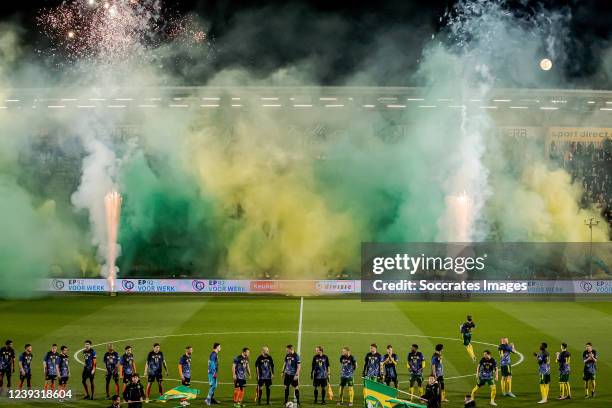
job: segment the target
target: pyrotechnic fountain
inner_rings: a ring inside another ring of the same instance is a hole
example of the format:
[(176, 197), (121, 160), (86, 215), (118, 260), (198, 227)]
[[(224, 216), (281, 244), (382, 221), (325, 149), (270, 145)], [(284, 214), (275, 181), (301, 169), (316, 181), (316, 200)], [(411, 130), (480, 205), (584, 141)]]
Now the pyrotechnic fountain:
[(110, 191), (105, 197), (105, 209), (107, 233), (107, 256), (106, 260), (107, 278), (109, 285), (109, 290), (111, 294), (115, 292), (115, 285), (117, 268), (115, 264), (118, 253), (118, 246), (117, 241), (122, 199), (121, 195), (116, 191)]
[(446, 203), (448, 214), (448, 218), (450, 222), (448, 234), (448, 242), (470, 242), (471, 238), (472, 219), (471, 208), (471, 200), (465, 191), (458, 195), (451, 195), (446, 198)]

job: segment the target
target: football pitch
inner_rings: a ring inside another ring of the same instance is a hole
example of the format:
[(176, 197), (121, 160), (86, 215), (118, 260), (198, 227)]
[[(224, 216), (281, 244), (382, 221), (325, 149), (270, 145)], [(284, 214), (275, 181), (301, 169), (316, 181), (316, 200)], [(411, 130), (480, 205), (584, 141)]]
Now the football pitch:
[[(0, 301), (0, 340), (12, 339), (18, 356), (27, 342), (33, 345), (33, 389), (43, 389), (42, 358), (53, 342), (70, 348), (71, 379), (68, 386), (73, 392), (73, 399), (61, 405), (72, 407), (103, 407), (111, 404), (104, 399), (104, 372), (100, 370), (96, 376), (96, 401), (82, 401), (80, 350), (86, 338), (92, 340), (98, 355), (98, 367), (103, 368), (102, 357), (109, 341), (121, 355), (127, 344), (133, 346), (138, 371), (142, 372), (146, 355), (154, 342), (160, 342), (171, 374), (164, 381), (165, 389), (179, 385), (178, 361), (187, 345), (193, 346), (192, 387), (207, 391), (207, 361), (213, 341), (221, 342), (219, 386), (216, 395), (224, 406), (232, 406), (231, 364), (244, 346), (251, 348), (251, 366), (263, 345), (269, 345), (278, 372), (273, 383), (279, 384), (285, 344), (299, 346), (302, 359), (301, 396), (303, 407), (314, 407), (309, 373), (315, 346), (322, 344), (332, 363), (331, 380), (336, 385), (341, 346), (349, 346), (359, 365), (359, 375), (370, 343), (377, 343), (382, 354), (387, 344), (392, 344), (400, 360), (400, 388), (408, 392), (406, 357), (412, 343), (417, 343), (428, 361), (425, 373), (430, 367), (429, 361), (436, 343), (444, 344), (444, 359), (448, 407), (463, 407), (463, 396), (474, 386), (476, 367), (463, 347), (458, 327), (468, 314), (472, 314), (477, 325), (472, 339), (478, 356), (486, 349), (494, 350), (502, 337), (508, 337), (522, 355), (513, 355), (513, 390), (517, 399), (502, 397), (499, 382), (497, 403), (501, 407), (535, 406), (540, 397), (537, 367), (533, 354), (542, 341), (548, 342), (552, 360), (561, 342), (567, 342), (572, 356), (572, 401), (558, 401), (557, 363), (553, 362), (549, 405), (602, 408), (612, 406), (612, 303), (560, 302), (376, 302), (366, 303), (353, 299), (304, 298), (302, 310), (300, 298), (157, 296), (59, 296), (35, 300)], [(581, 355), (587, 341), (592, 342), (599, 355), (596, 399), (584, 400)], [(35, 406), (57, 406), (58, 402), (36, 402), (10, 401), (2, 396), (0, 403), (16, 407)], [(283, 406), (283, 387), (275, 386), (272, 392), (272, 406)], [(246, 405), (253, 405), (255, 379), (250, 379), (245, 396)], [(478, 406), (488, 406), (489, 388), (482, 388), (478, 395)], [(357, 385), (355, 407), (362, 404), (361, 387)], [(192, 405), (203, 406), (203, 399), (197, 399)], [(159, 396), (154, 385), (151, 398)]]

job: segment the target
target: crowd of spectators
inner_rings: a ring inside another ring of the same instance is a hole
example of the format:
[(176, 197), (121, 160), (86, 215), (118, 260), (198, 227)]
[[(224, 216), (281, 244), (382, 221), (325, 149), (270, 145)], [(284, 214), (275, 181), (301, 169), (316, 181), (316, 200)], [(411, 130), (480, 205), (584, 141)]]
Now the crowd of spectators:
[(612, 225), (612, 140), (607, 140), (603, 143), (581, 142), (553, 142), (550, 146), (550, 158), (555, 161), (571, 175), (572, 181), (581, 183), (583, 190), (581, 205), (587, 207), (593, 204), (600, 209), (604, 218)]

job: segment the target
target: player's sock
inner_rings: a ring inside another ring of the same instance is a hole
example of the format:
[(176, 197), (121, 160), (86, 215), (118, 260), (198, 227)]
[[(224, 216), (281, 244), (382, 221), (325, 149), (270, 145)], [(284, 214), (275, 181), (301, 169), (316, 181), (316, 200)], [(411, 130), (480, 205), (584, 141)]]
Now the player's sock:
[(474, 353), (472, 344), (470, 344), (466, 346), (468, 353), (472, 359), (475, 359), (475, 355)]
[(547, 399), (546, 390), (545, 384), (540, 384), (541, 399), (544, 400), (546, 400)]
[(591, 391), (591, 395), (594, 396), (596, 387), (596, 380), (592, 380), (591, 382), (592, 386)]
[[(476, 386), (472, 389), (471, 394), (471, 398), (472, 400), (475, 399), (476, 392), (477, 392), (479, 388), (480, 387)], [(444, 397), (443, 398), (444, 400)]]
[(314, 403), (317, 403), (318, 399), (318, 387), (314, 387)]
[(266, 403), (269, 404), (270, 402), (270, 396), (271, 390), (270, 386), (266, 386)]
[(339, 389), (338, 401), (341, 403), (343, 403), (344, 397), (343, 393), (344, 389), (345, 388), (341, 386)]
[(490, 398), (491, 396), (491, 401), (494, 401), (496, 396), (496, 387), (494, 384), (492, 387), (491, 385)]
[(423, 396), (424, 392), (424, 388), (423, 386), (419, 386), (418, 388), (419, 390), (419, 396)]
[(92, 378), (90, 386), (91, 390), (91, 393), (90, 396), (92, 400), (94, 397), (94, 390), (95, 386), (93, 380)]
[(512, 393), (512, 377), (507, 377), (506, 392), (508, 393)]
[(119, 384), (117, 383), (115, 383), (115, 391), (116, 395), (120, 395), (119, 390)]
[(299, 406), (300, 402), (299, 389), (295, 389), (295, 397), (298, 404)]
[(446, 394), (445, 390), (442, 390), (441, 393), (441, 397), (443, 401), (446, 400)]
[(501, 390), (503, 395), (506, 395), (506, 378), (502, 377), (501, 382), (500, 380)]
[(354, 400), (354, 387), (352, 386), (350, 386), (348, 390), (349, 399), (349, 403), (352, 404)]
[(234, 388), (233, 397), (233, 402), (236, 403), (238, 402), (238, 388)]
[(566, 396), (569, 398), (571, 398), (571, 386), (569, 382), (567, 382), (566, 384), (565, 382), (566, 390)]
[(287, 404), (289, 396), (289, 387), (285, 387), (285, 399), (284, 397), (285, 404)]
[(163, 396), (163, 385), (160, 383), (158, 383), (158, 389), (160, 397), (162, 394)]
[(410, 387), (409, 390), (410, 395), (411, 393), (410, 397), (410, 401), (414, 400), (413, 399), (414, 389), (414, 387)]

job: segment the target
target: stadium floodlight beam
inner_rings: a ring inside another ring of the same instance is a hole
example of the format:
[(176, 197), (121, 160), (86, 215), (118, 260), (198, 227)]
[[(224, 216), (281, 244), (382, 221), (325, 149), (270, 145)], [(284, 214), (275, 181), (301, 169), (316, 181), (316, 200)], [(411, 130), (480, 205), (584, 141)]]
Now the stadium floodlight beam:
[(593, 260), (592, 256), (593, 236), (593, 227), (598, 225), (600, 220), (596, 220), (592, 217), (587, 220), (585, 220), (585, 225), (589, 228), (590, 232), (590, 244), (589, 265), (589, 278), (592, 279), (592, 266)]

